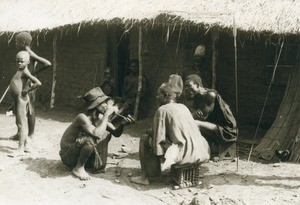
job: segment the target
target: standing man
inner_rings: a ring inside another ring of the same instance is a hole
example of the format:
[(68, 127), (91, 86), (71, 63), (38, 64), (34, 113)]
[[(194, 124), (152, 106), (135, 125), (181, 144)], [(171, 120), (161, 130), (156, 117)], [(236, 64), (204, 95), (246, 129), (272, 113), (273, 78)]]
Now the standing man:
[(208, 89), (203, 86), (201, 78), (197, 75), (194, 74), (187, 77), (185, 83), (185, 92), (187, 99), (193, 100), (194, 106), (193, 116), (201, 132), (210, 144), (213, 143), (217, 145), (228, 142), (233, 142), (237, 140), (237, 132), (236, 121), (232, 113), (228, 104), (223, 100), (218, 92), (212, 89)]
[(204, 78), (203, 84), (205, 87), (210, 88), (212, 85), (211, 69), (207, 59), (206, 56), (206, 48), (203, 44), (199, 44), (196, 48), (194, 52), (194, 66), (195, 66), (194, 70), (200, 75), (203, 80)]

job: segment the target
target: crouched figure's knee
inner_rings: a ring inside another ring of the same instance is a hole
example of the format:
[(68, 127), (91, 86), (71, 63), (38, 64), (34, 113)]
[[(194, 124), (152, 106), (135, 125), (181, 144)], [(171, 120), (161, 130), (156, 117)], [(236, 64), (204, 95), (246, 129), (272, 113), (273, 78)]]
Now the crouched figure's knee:
[(82, 146), (87, 146), (94, 147), (95, 145), (94, 141), (92, 137), (84, 136), (80, 137), (76, 140), (76, 146), (80, 148), (84, 147)]

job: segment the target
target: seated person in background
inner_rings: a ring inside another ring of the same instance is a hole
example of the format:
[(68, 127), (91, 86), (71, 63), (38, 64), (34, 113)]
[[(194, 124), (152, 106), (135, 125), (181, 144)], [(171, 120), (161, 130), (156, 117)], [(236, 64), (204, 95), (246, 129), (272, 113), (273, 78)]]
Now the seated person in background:
[(160, 106), (155, 114), (153, 122), (153, 133), (148, 135), (140, 140), (140, 145), (139, 152), (141, 167), (141, 176), (133, 177), (130, 181), (137, 183), (147, 185), (149, 184), (149, 177), (159, 176), (161, 172), (171, 167), (172, 164), (180, 164), (202, 162), (207, 161), (210, 157), (210, 150), (207, 142), (200, 132), (189, 110), (185, 105), (175, 102), (182, 93), (183, 85), (182, 78), (178, 75), (171, 75), (168, 82), (162, 84), (159, 88), (157, 94), (157, 99)]
[(228, 142), (233, 142), (237, 140), (237, 132), (236, 121), (231, 111), (229, 106), (221, 97), (217, 91), (203, 87), (202, 81), (199, 76), (194, 74), (188, 76), (185, 82), (185, 92), (187, 99), (193, 100), (193, 104), (195, 110), (192, 114), (196, 122), (199, 127), (202, 134), (210, 144), (213, 143), (216, 145), (222, 144)]
[(115, 88), (116, 84), (114, 79), (113, 78), (111, 74), (111, 70), (108, 66), (107, 68), (105, 68), (104, 72), (105, 78), (103, 82), (100, 87), (105, 94), (111, 97), (115, 96)]
[(86, 180), (91, 179), (85, 170), (85, 166), (90, 160), (94, 160), (94, 169), (99, 170), (106, 166), (106, 158), (104, 163), (96, 147), (100, 143), (106, 140), (106, 141), (108, 145), (109, 140), (107, 140), (110, 136), (106, 131), (107, 130), (116, 136), (120, 136), (126, 123), (131, 122), (131, 119), (124, 119), (124, 123), (120, 127), (116, 128), (107, 121), (110, 115), (117, 111), (117, 108), (108, 101), (110, 98), (104, 94), (99, 87), (88, 91), (84, 97), (84, 98), (88, 100), (89, 104), (85, 113), (81, 113), (77, 115), (71, 125), (67, 128), (62, 137), (60, 143), (60, 152), (59, 152), (62, 162), (69, 167), (73, 168), (72, 173), (81, 180)]
[[(124, 110), (128, 110), (128, 114), (133, 114), (135, 106), (136, 98), (138, 94), (138, 87), (139, 67), (139, 61), (136, 59), (132, 59), (130, 62), (130, 68), (129, 66), (130, 74), (126, 76), (124, 80), (124, 84), (122, 96), (123, 100), (125, 100), (125, 103), (123, 107)], [(146, 88), (146, 79), (143, 75), (142, 80), (142, 89), (140, 95), (141, 99), (145, 94)]]

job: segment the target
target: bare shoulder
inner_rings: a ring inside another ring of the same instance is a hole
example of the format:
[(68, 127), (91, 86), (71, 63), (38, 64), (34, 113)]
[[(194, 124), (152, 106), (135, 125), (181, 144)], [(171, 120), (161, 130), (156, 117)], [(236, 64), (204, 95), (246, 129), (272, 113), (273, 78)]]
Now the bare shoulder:
[(28, 68), (26, 68), (21, 71), (22, 73), (22, 74), (27, 76), (31, 75), (31, 74)]
[(81, 113), (79, 114), (75, 117), (75, 118), (74, 122), (80, 125), (84, 124), (89, 123), (91, 122), (89, 118), (86, 114), (82, 113)]
[(214, 103), (217, 95), (216, 93), (212, 91), (208, 91), (205, 97), (205, 99), (206, 103), (210, 104)]
[(78, 114), (75, 118), (75, 120), (83, 120), (88, 118), (86, 114), (82, 113)]

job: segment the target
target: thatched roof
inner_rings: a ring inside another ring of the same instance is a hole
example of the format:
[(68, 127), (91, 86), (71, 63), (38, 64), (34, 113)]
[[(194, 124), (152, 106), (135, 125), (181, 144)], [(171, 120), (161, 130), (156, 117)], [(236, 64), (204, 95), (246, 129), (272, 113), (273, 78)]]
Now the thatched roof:
[(223, 28), (230, 28), (233, 24), (233, 15), (235, 15), (237, 28), (241, 30), (258, 32), (265, 31), (278, 34), (285, 33), (300, 34), (300, 1), (296, 0), (235, 0), (234, 2), (231, 0), (0, 0), (0, 33), (9, 32), (50, 30), (63, 27), (69, 25), (92, 24), (97, 23), (112, 23), (117, 20), (123, 23), (132, 22), (155, 23), (158, 16), (164, 16), (169, 22), (174, 23), (194, 24), (209, 27), (218, 25)]

